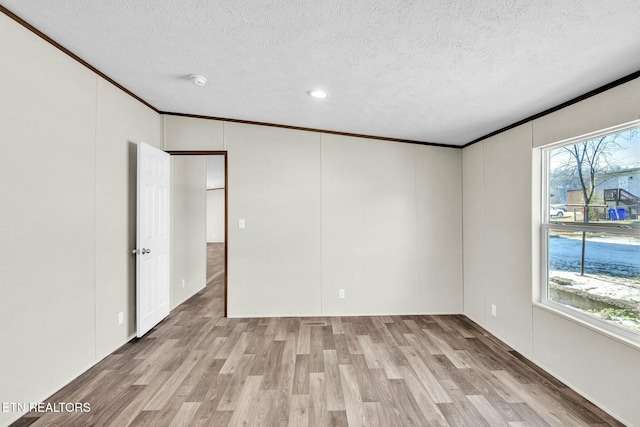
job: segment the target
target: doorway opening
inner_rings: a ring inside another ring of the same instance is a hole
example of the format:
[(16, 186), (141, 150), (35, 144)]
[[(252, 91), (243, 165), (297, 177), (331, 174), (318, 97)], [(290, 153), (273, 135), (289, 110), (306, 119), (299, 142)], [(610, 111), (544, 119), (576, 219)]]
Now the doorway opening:
[(205, 163), (206, 177), (203, 176), (201, 189), (196, 192), (200, 194), (207, 194), (202, 202), (206, 207), (204, 217), (199, 216), (203, 222), (201, 229), (206, 230), (203, 238), (206, 242), (206, 246), (201, 247), (205, 254), (200, 254), (206, 258), (206, 284), (205, 288), (214, 293), (214, 310), (227, 318), (227, 234), (227, 153), (223, 151), (166, 151), (173, 156), (189, 156), (201, 158)]

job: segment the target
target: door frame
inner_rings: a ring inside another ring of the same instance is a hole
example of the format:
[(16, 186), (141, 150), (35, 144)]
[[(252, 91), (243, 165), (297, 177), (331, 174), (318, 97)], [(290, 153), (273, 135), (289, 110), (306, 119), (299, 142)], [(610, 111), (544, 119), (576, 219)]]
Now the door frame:
[(165, 152), (173, 156), (189, 155), (194, 156), (205, 156), (222, 155), (224, 158), (224, 182), (225, 188), (224, 207), (225, 217), (224, 226), (225, 230), (224, 251), (224, 311), (223, 315), (226, 319), (228, 312), (227, 308), (228, 302), (228, 235), (229, 237), (228, 228), (228, 158), (227, 151), (217, 150), (208, 151), (204, 150), (186, 151), (165, 150)]

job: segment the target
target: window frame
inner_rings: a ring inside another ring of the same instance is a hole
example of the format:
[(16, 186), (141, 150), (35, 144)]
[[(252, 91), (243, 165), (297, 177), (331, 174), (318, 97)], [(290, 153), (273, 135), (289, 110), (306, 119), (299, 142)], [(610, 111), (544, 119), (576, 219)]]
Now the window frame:
[(540, 273), (539, 296), (541, 304), (604, 331), (610, 335), (620, 337), (640, 345), (640, 334), (616, 325), (603, 319), (592, 316), (577, 308), (562, 304), (550, 299), (548, 295), (549, 268), (549, 249), (548, 244), (549, 232), (553, 230), (578, 232), (619, 234), (625, 236), (631, 236), (640, 238), (640, 226), (636, 226), (597, 222), (567, 222), (557, 221), (551, 222), (550, 211), (550, 155), (552, 150), (562, 147), (635, 128), (640, 129), (640, 119), (634, 121), (576, 137), (566, 139), (540, 148), (542, 152), (540, 157), (542, 174), (541, 203), (540, 248)]

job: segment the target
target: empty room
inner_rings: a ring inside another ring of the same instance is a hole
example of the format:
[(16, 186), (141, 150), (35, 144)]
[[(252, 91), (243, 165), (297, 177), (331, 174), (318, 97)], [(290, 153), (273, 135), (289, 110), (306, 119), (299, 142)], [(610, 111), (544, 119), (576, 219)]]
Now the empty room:
[(426, 2), (402, 1), (161, 1), (0, 0), (0, 388), (0, 426), (640, 426), (640, 218), (640, 4), (636, 0), (533, 2), (515, 0)]

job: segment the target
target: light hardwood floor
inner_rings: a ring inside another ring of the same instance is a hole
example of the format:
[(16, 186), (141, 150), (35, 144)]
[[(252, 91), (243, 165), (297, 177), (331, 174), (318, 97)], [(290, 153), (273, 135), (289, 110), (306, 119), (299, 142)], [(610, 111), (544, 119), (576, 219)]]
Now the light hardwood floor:
[(218, 247), (211, 246), (207, 288), (170, 313), (169, 317), (144, 338), (129, 342), (51, 397), (47, 402), (90, 402), (90, 413), (60, 414), (28, 414), (13, 425), (19, 426), (261, 426), (517, 426), (623, 426), (601, 410), (534, 365), (464, 316), (422, 316), (230, 319), (222, 317), (224, 290), (224, 274), (217, 274), (224, 263)]

